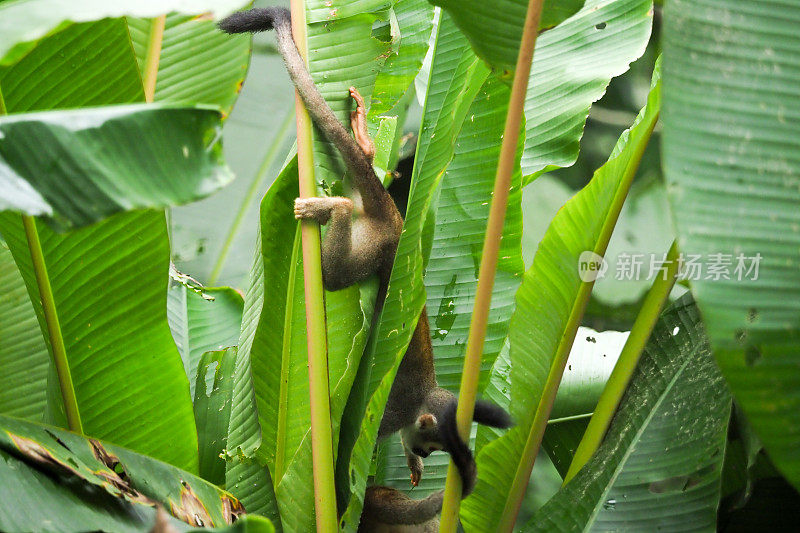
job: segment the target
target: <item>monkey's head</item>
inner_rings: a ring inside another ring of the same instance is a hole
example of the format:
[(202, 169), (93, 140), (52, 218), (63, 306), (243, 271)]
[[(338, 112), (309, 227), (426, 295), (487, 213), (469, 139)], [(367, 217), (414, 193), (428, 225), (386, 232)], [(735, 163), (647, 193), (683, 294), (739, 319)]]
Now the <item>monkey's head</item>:
[(443, 449), (440, 439), (438, 429), (438, 422), (437, 418), (434, 414), (427, 412), (419, 415), (413, 425), (405, 427), (401, 430), (404, 443), (410, 448), (413, 453), (423, 458), (427, 457), (434, 451), (439, 451)]
[(418, 414), (414, 424), (401, 429), (403, 440), (413, 453), (425, 458), (435, 451), (440, 451), (445, 449), (439, 430), (440, 423), (443, 419), (447, 405), (456, 401), (455, 396), (445, 389), (437, 387), (430, 391)]

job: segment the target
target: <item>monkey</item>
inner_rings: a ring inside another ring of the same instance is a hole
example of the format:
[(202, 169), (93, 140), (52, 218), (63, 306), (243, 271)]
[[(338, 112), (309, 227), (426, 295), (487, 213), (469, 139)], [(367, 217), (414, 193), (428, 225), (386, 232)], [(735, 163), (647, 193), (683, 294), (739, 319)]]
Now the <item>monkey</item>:
[(443, 501), (443, 492), (439, 491), (426, 498), (418, 500), (411, 498), (401, 491), (392, 488), (381, 486), (371, 486), (366, 489), (364, 505), (358, 531), (362, 533), (436, 533), (439, 529), (439, 521), (437, 516), (441, 509)]
[[(354, 138), (347, 133), (318, 91), (292, 38), (290, 14), (285, 8), (254, 8), (232, 14), (217, 24), (227, 34), (275, 30), (279, 49), (293, 83), (315, 124), (342, 155), (360, 199), (361, 209), (356, 211), (353, 201), (346, 197), (298, 198), (295, 202), (295, 218), (312, 219), (328, 227), (321, 250), (323, 282), (326, 289), (335, 291), (359, 282), (376, 272), (380, 281), (375, 312), (379, 313), (385, 296), (403, 223), (401, 214), (375, 173), (372, 165), (375, 149), (366, 127), (366, 111), (363, 99), (355, 88), (350, 87), (350, 95), (357, 104), (350, 117)], [(455, 416), (457, 401), (454, 394), (437, 386), (427, 314), (423, 309), (390, 391), (378, 434), (381, 439), (399, 431), (408, 463), (412, 485), (419, 484), (423, 470), (422, 459), (434, 451), (443, 450), (450, 454), (462, 478), (462, 497), (466, 497), (473, 489), (477, 473), (474, 458), (468, 445), (459, 437)], [(366, 492), (361, 531), (395, 531), (400, 525), (417, 526), (406, 530), (424, 532), (440, 512), (443, 495), (441, 491), (421, 500), (414, 500), (399, 491), (386, 487), (370, 487)], [(477, 401), (473, 418), (476, 422), (500, 428), (510, 427), (512, 421), (504, 409), (487, 402)]]
[[(450, 391), (436, 387), (430, 390), (428, 401), (419, 409), (420, 415), (414, 423), (400, 429), (414, 487), (418, 484), (422, 471), (422, 457), (427, 457), (432, 451), (443, 450), (449, 452), (462, 480), (462, 498), (466, 498), (473, 491), (477, 475), (476, 466), (471, 450), (460, 437), (455, 420), (457, 401)], [(438, 516), (442, 507), (444, 491), (440, 490), (422, 499), (413, 499), (399, 490), (382, 486), (372, 486), (367, 488), (358, 531), (362, 533), (431, 533), (439, 530)], [(496, 427), (510, 427), (511, 421), (507, 413), (495, 405), (479, 400), (476, 404), (474, 420)], [(436, 411), (441, 408), (439, 420), (431, 411)], [(385, 414), (381, 426), (388, 422)]]
[[(417, 486), (421, 479), (424, 458), (434, 451), (444, 451), (450, 454), (462, 481), (462, 498), (466, 498), (473, 491), (477, 476), (476, 464), (470, 448), (460, 437), (456, 422), (457, 399), (453, 393), (437, 385), (426, 309), (424, 308), (393, 382), (379, 429), (378, 438), (383, 439), (399, 430), (411, 477), (412, 486)], [(437, 517), (442, 507), (443, 491), (438, 491), (423, 499), (416, 500), (395, 489), (381, 486), (373, 486), (367, 488), (359, 531), (363, 533), (425, 533), (438, 531), (439, 523)], [(489, 402), (476, 400), (473, 418), (476, 422), (498, 428), (509, 428), (512, 424), (511, 418), (505, 410)]]
[(218, 27), (228, 33), (256, 32), (275, 29), (278, 47), (290, 76), (312, 119), (328, 140), (333, 143), (342, 155), (360, 199), (361, 207), (358, 218), (353, 221), (354, 201), (345, 197), (316, 197), (295, 199), (294, 216), (299, 219), (312, 219), (328, 227), (322, 246), (322, 273), (324, 287), (332, 292), (360, 282), (376, 272), (380, 282), (375, 306), (381, 306), (385, 295), (402, 226), (402, 218), (394, 202), (376, 175), (372, 165), (375, 149), (367, 130), (365, 105), (362, 97), (353, 86), (349, 92), (357, 105), (350, 118), (355, 140), (350, 136), (338, 120), (317, 89), (292, 38), (290, 12), (284, 8), (257, 8), (235, 13), (220, 21)]
[[(457, 430), (455, 414), (457, 406), (456, 396), (446, 389), (438, 387), (435, 374), (433, 353), (426, 309), (423, 309), (408, 348), (401, 362), (391, 388), (378, 433), (378, 438), (384, 438), (399, 431), (410, 471), (412, 485), (416, 486), (420, 481), (423, 469), (422, 459), (434, 451), (444, 451), (450, 454), (462, 477), (462, 496), (466, 497), (472, 490), (476, 475), (476, 467), (469, 447), (461, 439)], [(499, 428), (511, 427), (511, 419), (504, 409), (488, 402), (476, 400), (473, 419), (477, 423)]]

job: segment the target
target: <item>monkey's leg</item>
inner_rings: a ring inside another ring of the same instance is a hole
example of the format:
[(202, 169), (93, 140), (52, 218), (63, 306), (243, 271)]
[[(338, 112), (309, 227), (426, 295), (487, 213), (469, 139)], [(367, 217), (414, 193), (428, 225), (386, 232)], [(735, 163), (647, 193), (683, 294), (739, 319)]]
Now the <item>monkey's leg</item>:
[(359, 254), (357, 250), (353, 250), (353, 223), (352, 219), (353, 203), (350, 199), (342, 197), (312, 197), (295, 200), (295, 216), (299, 219), (312, 219), (322, 224), (329, 224), (322, 246), (322, 271), (325, 288), (329, 290), (339, 290), (360, 281), (374, 271), (374, 265), (365, 263), (369, 261), (368, 254)]
[(351, 112), (351, 127), (354, 134), (355, 140), (366, 156), (370, 163), (373, 161), (375, 153), (375, 147), (373, 142), (369, 135), (366, 120), (366, 111), (364, 102), (362, 97), (355, 87), (350, 87), (349, 91), (351, 96), (356, 102), (357, 106), (355, 111)]
[[(331, 217), (338, 218), (342, 218), (346, 217), (348, 221), (352, 213), (353, 207), (353, 203), (349, 198), (341, 197), (312, 197), (308, 198), (298, 198), (295, 200), (294, 213), (296, 219), (312, 219), (323, 225), (327, 224)], [(347, 230), (348, 242), (349, 240), (349, 221)]]

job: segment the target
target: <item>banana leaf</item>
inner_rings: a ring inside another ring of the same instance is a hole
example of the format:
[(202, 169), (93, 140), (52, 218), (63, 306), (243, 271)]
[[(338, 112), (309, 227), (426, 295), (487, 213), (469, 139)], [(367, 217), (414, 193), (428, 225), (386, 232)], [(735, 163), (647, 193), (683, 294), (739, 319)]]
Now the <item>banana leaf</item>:
[[(800, 44), (795, 37), (795, 22), (800, 16), (800, 5), (778, 1), (765, 1), (755, 5), (727, 0), (690, 2), (680, 1), (665, 3), (663, 159), (668, 192), (681, 250), (687, 263), (686, 275), (704, 319), (715, 357), (737, 401), (775, 465), (797, 489), (800, 485), (800, 267), (800, 160), (797, 156), (800, 145), (795, 117), (800, 113), (800, 72), (791, 67), (800, 51)], [(689, 262), (701, 267), (688, 269)]]

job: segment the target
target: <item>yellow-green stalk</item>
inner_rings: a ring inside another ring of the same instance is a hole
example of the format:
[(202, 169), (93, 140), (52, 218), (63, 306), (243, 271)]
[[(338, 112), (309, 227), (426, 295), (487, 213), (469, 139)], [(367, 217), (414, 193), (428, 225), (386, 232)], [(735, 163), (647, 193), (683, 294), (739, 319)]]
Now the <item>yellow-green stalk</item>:
[(166, 15), (161, 15), (152, 19), (150, 27), (150, 31), (147, 49), (144, 64), (143, 85), (145, 101), (149, 103), (153, 101), (156, 87), (156, 83), (163, 40), (163, 36), (165, 25)]
[(26, 236), (37, 283), (52, 354), (69, 429), (77, 433), (83, 433), (82, 423), (66, 353), (65, 345), (56, 309), (54, 296), (50, 282), (36, 224), (35, 217), (28, 215), (22, 215), (22, 221)]
[[(321, 240), (318, 222), (303, 219), (301, 226), (305, 297), (310, 397), (313, 474), (316, 526), (318, 532), (335, 532), (338, 528), (334, 480), (334, 468), (328, 373), (326, 324), (321, 264)], [(312, 122), (300, 97), (296, 94), (297, 149), (298, 155), (299, 193), (301, 198), (317, 196), (313, 164)], [(292, 32), (300, 54), (307, 63), (305, 11), (303, 0), (291, 0)]]
[[(511, 532), (515, 523), (541, 443), (569, 354), (593, 286), (593, 282), (585, 282), (581, 284), (548, 374), (520, 460), (506, 500), (498, 531)], [(595, 245), (594, 253), (600, 256), (604, 255), (626, 197), (648, 143), (642, 142), (634, 150), (625, 168), (618, 188)], [(650, 120), (645, 133), (649, 140), (658, 117), (657, 112)]]
[[(480, 366), (488, 320), (488, 316), (508, 198), (515, 161), (521, 122), (541, 12), (544, 0), (530, 0), (523, 31), (510, 98), (503, 139), (480, 264), (479, 276), (467, 345), (456, 416), (460, 437), (468, 442), (480, 372)], [(457, 469), (451, 460), (449, 464), (440, 524), (440, 532), (456, 532), (462, 487)]]
[(588, 461), (600, 445), (603, 439), (635, 369), (645, 345), (653, 329), (674, 285), (678, 271), (678, 252), (677, 245), (674, 241), (668, 253), (662, 271), (656, 278), (647, 295), (617, 362), (606, 384), (585, 432), (577, 448), (564, 480), (564, 484), (570, 481)]

